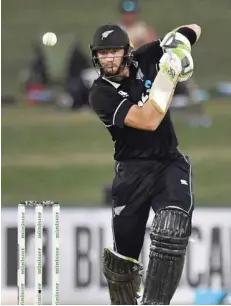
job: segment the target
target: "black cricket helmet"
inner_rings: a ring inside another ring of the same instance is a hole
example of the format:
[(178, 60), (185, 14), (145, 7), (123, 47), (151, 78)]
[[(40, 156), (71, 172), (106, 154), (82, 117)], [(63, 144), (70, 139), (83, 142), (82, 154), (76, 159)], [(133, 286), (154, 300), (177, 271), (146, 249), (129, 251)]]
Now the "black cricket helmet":
[(133, 52), (133, 46), (129, 39), (128, 34), (119, 26), (115, 24), (107, 24), (99, 27), (96, 31), (93, 38), (93, 43), (90, 47), (92, 55), (92, 61), (95, 68), (99, 68), (101, 74), (103, 74), (103, 70), (99, 60), (97, 56), (97, 51), (111, 49), (124, 49), (124, 53), (123, 60), (120, 67), (130, 66), (132, 62)]

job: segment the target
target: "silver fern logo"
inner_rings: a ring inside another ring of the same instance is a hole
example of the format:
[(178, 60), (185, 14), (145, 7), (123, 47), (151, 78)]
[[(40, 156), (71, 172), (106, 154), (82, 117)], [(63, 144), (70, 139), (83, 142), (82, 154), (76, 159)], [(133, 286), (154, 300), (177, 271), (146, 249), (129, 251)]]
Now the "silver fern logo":
[(113, 30), (108, 30), (110, 31), (106, 31), (102, 33), (102, 40), (106, 38), (113, 32), (115, 31)]

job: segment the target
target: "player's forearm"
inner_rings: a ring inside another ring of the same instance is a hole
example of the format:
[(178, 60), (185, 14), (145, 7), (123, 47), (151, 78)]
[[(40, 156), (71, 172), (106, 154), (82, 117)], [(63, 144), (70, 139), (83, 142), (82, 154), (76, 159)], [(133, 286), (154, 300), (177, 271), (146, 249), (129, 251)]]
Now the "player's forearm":
[(184, 49), (176, 48), (170, 51), (166, 52), (161, 58), (159, 64), (159, 70), (152, 84), (149, 95), (149, 99), (141, 108), (137, 105), (133, 105), (130, 109), (125, 119), (125, 124), (134, 128), (153, 131), (157, 129), (160, 124), (165, 116), (168, 110), (171, 103), (174, 92), (178, 81), (182, 79), (187, 79), (191, 76), (191, 72), (193, 68), (193, 60), (190, 52)]
[(132, 117), (133, 116), (129, 116), (130, 121), (128, 125), (132, 125), (134, 127), (139, 129), (152, 131), (156, 130), (162, 121), (166, 114), (168, 110), (172, 100), (175, 89), (176, 88), (174, 88), (171, 93), (165, 112), (161, 112), (157, 107), (155, 107), (153, 102), (151, 99), (149, 100), (141, 107), (135, 105), (134, 108), (136, 108), (136, 114), (134, 113), (133, 119), (135, 119), (131, 123)]
[(146, 115), (147, 122), (151, 122), (150, 123), (151, 130), (156, 130), (164, 118), (170, 106), (174, 94), (175, 88), (173, 89), (167, 104), (165, 112), (161, 112), (154, 106), (153, 101), (149, 100), (147, 102), (144, 106), (144, 111), (148, 112)]
[(133, 105), (129, 111), (125, 119), (125, 125), (138, 129), (149, 131), (153, 131), (157, 129), (166, 114), (169, 107), (171, 103), (174, 91), (175, 90), (173, 90), (171, 95), (165, 112), (160, 112), (154, 105), (152, 100), (151, 99), (149, 100), (141, 107), (137, 105)]
[(154, 131), (158, 126), (159, 119), (158, 121), (158, 119), (159, 113), (148, 101), (141, 107), (137, 105), (133, 105), (129, 111), (125, 119), (125, 125), (138, 129), (143, 130), (150, 131)]
[(176, 86), (180, 78), (182, 78), (182, 64), (181, 60), (183, 59), (188, 63), (189, 67), (193, 61), (191, 55), (188, 51), (179, 49), (180, 50), (172, 50), (170, 54), (170, 52), (164, 54), (161, 59), (159, 65), (160, 69), (157, 75), (152, 84), (149, 95), (149, 101), (143, 106), (144, 110), (148, 109), (147, 110), (152, 118), (148, 118), (147, 114), (147, 120), (153, 119), (153, 128), (154, 130), (158, 127), (165, 116), (167, 112), (172, 101), (173, 95), (175, 91)]
[(152, 131), (156, 130), (163, 119), (165, 114), (161, 113), (155, 108), (150, 100), (144, 104), (144, 105), (141, 110), (143, 118), (143, 122), (145, 122), (147, 126), (148, 129)]

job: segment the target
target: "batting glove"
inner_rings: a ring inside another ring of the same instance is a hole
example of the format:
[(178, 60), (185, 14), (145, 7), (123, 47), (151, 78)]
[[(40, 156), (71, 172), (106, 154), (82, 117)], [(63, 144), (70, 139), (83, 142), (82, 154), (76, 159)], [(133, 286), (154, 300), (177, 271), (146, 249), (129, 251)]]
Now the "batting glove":
[(170, 49), (176, 49), (174, 48), (182, 49), (186, 50), (191, 53), (191, 43), (183, 34), (173, 31), (165, 35), (160, 45), (164, 50), (165, 51), (169, 50)]

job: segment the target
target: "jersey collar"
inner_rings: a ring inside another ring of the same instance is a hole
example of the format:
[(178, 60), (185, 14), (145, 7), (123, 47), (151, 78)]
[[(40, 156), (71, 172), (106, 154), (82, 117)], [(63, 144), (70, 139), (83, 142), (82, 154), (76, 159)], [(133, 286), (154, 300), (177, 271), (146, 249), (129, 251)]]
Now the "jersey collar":
[(117, 89), (121, 84), (116, 82), (111, 81), (104, 77), (101, 78), (108, 82), (114, 87)]

